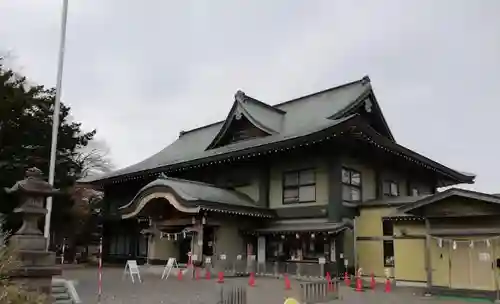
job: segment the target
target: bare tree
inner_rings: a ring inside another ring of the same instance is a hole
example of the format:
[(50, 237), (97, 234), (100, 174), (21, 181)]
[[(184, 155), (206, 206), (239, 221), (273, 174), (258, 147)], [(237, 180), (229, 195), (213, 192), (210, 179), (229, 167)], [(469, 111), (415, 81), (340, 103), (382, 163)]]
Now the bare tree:
[(80, 164), (82, 169), (81, 168), (80, 177), (82, 178), (90, 176), (99, 175), (111, 172), (115, 168), (109, 156), (109, 148), (105, 141), (99, 140), (92, 140), (86, 147), (80, 151), (76, 157), (76, 162)]

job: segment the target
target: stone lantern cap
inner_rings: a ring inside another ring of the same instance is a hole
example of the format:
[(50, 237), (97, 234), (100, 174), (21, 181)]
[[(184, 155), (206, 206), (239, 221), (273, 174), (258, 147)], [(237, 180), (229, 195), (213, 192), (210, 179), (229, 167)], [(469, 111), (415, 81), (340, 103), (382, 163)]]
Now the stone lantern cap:
[(26, 170), (24, 179), (15, 183), (11, 188), (5, 188), (5, 192), (15, 194), (17, 193), (22, 194), (26, 194), (36, 196), (52, 196), (58, 194), (60, 194), (60, 190), (55, 188), (43, 179), (43, 174), (41, 170), (35, 167)]

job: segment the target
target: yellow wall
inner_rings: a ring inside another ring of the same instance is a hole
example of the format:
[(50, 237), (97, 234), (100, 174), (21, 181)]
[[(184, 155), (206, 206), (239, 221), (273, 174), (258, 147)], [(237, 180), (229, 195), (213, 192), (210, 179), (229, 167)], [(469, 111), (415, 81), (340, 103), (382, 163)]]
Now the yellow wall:
[[(280, 208), (301, 207), (319, 205), (328, 205), (328, 175), (327, 168), (328, 170), (326, 159), (319, 157), (303, 158), (287, 159), (273, 163), (270, 169), (270, 180), (269, 203), (270, 208)], [(316, 180), (316, 201), (311, 203), (289, 204), (283, 204), (283, 189), (282, 185), (283, 179), (283, 173), (293, 170), (310, 169), (315, 168)]]
[(394, 245), (394, 252), (395, 264), (394, 269), (390, 270), (396, 280), (409, 281), (419, 281), (421, 282), (426, 280), (425, 265), (425, 228), (423, 222), (405, 221), (394, 222), (394, 236), (383, 236), (382, 223), (383, 217), (390, 215), (396, 208), (386, 207), (365, 207), (360, 210), (360, 214), (356, 221), (356, 234), (357, 236), (356, 247), (358, 262), (358, 267), (363, 268), (364, 273), (369, 274), (373, 272), (375, 276), (381, 277), (385, 276), (383, 245), (383, 240), (392, 240)]
[(382, 237), (382, 218), (390, 214), (393, 209), (385, 207), (365, 207), (360, 209), (360, 213), (356, 221), (356, 231), (357, 237)]
[(424, 282), (426, 281), (425, 258), (425, 224), (420, 221), (394, 221), (394, 233), (398, 238), (394, 239), (394, 246), (395, 260), (394, 275), (396, 280), (409, 281)]
[(426, 281), (425, 260), (425, 239), (395, 239), (394, 242), (395, 264), (394, 271), (394, 276), (396, 280), (422, 282)]
[[(365, 274), (373, 274), (378, 277), (385, 277), (385, 271), (383, 253), (382, 217), (386, 216), (392, 212), (392, 208), (368, 207), (364, 208), (360, 209), (360, 214), (356, 221), (356, 245), (357, 267), (362, 269)], [(370, 238), (368, 239), (358, 239), (360, 238)]]

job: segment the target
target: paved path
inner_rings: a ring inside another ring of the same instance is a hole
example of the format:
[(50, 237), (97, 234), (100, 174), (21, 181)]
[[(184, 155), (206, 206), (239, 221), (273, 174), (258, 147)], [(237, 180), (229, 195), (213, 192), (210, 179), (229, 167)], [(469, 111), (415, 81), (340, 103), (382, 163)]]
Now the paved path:
[[(152, 304), (156, 303), (175, 304), (216, 304), (217, 290), (220, 286), (214, 280), (208, 281), (204, 280), (194, 281), (190, 279), (186, 279), (180, 282), (175, 278), (161, 281), (157, 275), (151, 275), (143, 274), (143, 283), (131, 283), (130, 278), (122, 279), (122, 269), (114, 268), (106, 268), (103, 273), (103, 296), (100, 303), (133, 304), (147, 303)], [(343, 286), (340, 290), (342, 301), (335, 301), (335, 303), (355, 304), (368, 303), (401, 304), (421, 304), (425, 303), (434, 304), (444, 304), (463, 303), (455, 301), (441, 301), (431, 298), (424, 298), (415, 294), (410, 289), (395, 289), (393, 293), (385, 294), (382, 290), (376, 291), (355, 292), (349, 288)], [(249, 304), (275, 304), (282, 303), (285, 296), (294, 296), (298, 289), (298, 284), (292, 283), (292, 291), (284, 291), (284, 284), (282, 280), (267, 278), (256, 278), (256, 287), (248, 288), (248, 294)], [(97, 303), (97, 270), (94, 268), (65, 270), (62, 277), (76, 281), (76, 288), (84, 304)], [(224, 285), (247, 285), (247, 279), (243, 278), (227, 279)]]

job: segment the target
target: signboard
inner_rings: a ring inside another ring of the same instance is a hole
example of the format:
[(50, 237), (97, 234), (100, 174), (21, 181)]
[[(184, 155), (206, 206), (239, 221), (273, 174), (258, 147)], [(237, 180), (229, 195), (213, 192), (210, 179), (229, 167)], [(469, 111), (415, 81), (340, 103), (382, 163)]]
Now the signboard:
[(266, 259), (266, 240), (264, 236), (260, 236), (258, 239), (257, 250), (257, 259), (259, 263), (265, 263)]
[(221, 254), (220, 256), (220, 260), (226, 260), (226, 254)]
[(349, 263), (348, 264), (348, 259), (344, 259), (344, 266), (347, 267)]
[(319, 259), (318, 257), (318, 262), (321, 266), (322, 265), (326, 264), (326, 259), (324, 257), (320, 257)]
[(136, 260), (128, 260), (126, 263), (125, 268), (123, 273), (123, 277), (125, 277), (127, 275), (127, 271), (129, 273), (132, 283), (135, 283), (134, 276), (135, 274), (140, 282), (142, 283), (142, 280), (141, 280), (139, 268)]
[(238, 259), (236, 260), (242, 260), (242, 255), (240, 254), (239, 255), (238, 254), (236, 258)]
[(178, 268), (178, 265), (176, 261), (176, 258), (169, 258), (167, 261), (167, 263), (164, 268), (161, 278), (161, 279), (168, 278), (170, 273), (173, 268)]
[(207, 264), (211, 264), (211, 257), (206, 257), (205, 260), (206, 265)]

